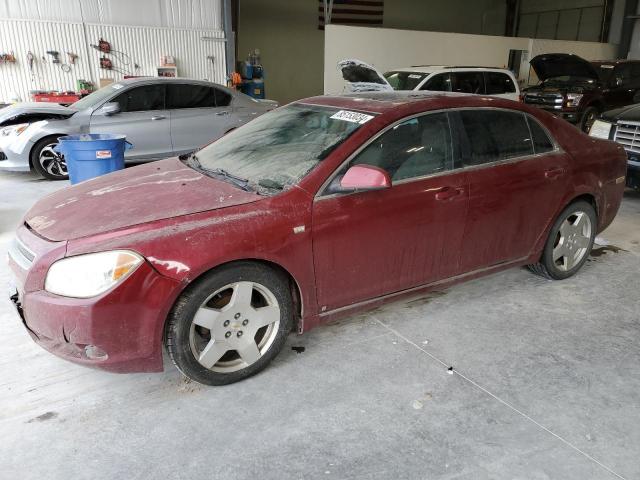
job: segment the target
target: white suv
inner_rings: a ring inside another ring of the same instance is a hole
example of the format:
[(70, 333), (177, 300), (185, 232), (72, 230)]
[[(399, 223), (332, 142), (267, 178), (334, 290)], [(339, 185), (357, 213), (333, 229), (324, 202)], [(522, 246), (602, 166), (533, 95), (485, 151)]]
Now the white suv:
[(456, 92), (487, 95), (505, 98), (518, 101), (520, 94), (519, 86), (513, 73), (506, 69), (478, 67), (419, 66), (414, 66), (405, 68), (400, 68), (384, 73), (384, 77), (394, 90), (422, 90)]

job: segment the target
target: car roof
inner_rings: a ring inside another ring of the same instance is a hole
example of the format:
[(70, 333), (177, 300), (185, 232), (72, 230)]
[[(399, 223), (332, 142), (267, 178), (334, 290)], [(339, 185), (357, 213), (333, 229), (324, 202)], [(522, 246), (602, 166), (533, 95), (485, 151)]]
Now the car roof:
[(617, 59), (615, 60), (594, 60), (590, 61), (590, 63), (599, 65), (602, 64), (607, 64), (614, 65), (628, 63), (639, 63), (639, 61), (638, 60), (630, 59)]
[(389, 72), (393, 71), (421, 73), (433, 73), (439, 71), (463, 70), (468, 71), (468, 70), (475, 71), (496, 71), (506, 73), (510, 73), (509, 69), (494, 67), (470, 66), (445, 66), (441, 65), (437, 66), (433, 65), (419, 65), (415, 66), (398, 68), (388, 70)]
[(219, 86), (219, 85), (209, 81), (178, 77), (159, 77), (147, 76), (141, 77), (129, 78), (113, 82), (127, 86), (142, 83), (191, 83), (198, 84), (215, 85)]
[(293, 103), (333, 107), (379, 114), (383, 114), (400, 109), (405, 105), (412, 109), (426, 111), (441, 108), (453, 108), (462, 106), (479, 107), (491, 105), (510, 108), (522, 109), (523, 104), (512, 101), (489, 96), (452, 92), (420, 91), (384, 91), (380, 92), (363, 92), (335, 95), (326, 95), (302, 99)]

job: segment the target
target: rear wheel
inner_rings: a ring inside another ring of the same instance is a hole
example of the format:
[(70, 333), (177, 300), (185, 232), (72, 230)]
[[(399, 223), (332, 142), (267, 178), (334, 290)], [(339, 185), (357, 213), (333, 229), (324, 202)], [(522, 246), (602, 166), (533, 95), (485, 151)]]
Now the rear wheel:
[(596, 233), (597, 223), (596, 213), (592, 205), (585, 201), (577, 201), (568, 206), (560, 215), (552, 227), (539, 263), (529, 266), (531, 271), (547, 278), (559, 280), (567, 278), (575, 274), (586, 261), (592, 248)]
[(51, 180), (65, 180), (69, 178), (65, 159), (63, 155), (53, 150), (58, 144), (58, 136), (53, 136), (42, 139), (35, 144), (31, 152), (31, 162), (35, 171), (45, 178)]
[(586, 133), (589, 133), (590, 129), (597, 118), (599, 114), (599, 110), (594, 107), (588, 107), (583, 114), (580, 126), (581, 130)]
[(166, 345), (173, 362), (184, 375), (200, 383), (211, 385), (222, 385), (239, 381), (264, 369), (282, 348), (293, 323), (293, 309), (288, 280), (285, 276), (263, 265), (249, 262), (238, 262), (212, 271), (182, 294), (170, 314), (166, 334)]

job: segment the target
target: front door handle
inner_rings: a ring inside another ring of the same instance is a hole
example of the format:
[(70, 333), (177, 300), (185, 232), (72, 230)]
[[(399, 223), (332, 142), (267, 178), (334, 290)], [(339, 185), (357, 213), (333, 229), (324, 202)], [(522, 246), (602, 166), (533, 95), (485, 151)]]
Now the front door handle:
[(464, 190), (461, 188), (453, 188), (448, 186), (442, 188), (437, 191), (435, 195), (435, 199), (440, 201), (447, 200), (451, 199), (462, 194)]
[(156, 116), (151, 117), (152, 122), (153, 121), (162, 120), (166, 118), (166, 116), (160, 115)]
[(544, 174), (546, 179), (554, 179), (564, 174), (565, 170), (564, 168), (554, 168), (545, 171)]
[(231, 112), (227, 111), (220, 111), (222, 112), (218, 112), (215, 114), (219, 116), (226, 115), (227, 115)]

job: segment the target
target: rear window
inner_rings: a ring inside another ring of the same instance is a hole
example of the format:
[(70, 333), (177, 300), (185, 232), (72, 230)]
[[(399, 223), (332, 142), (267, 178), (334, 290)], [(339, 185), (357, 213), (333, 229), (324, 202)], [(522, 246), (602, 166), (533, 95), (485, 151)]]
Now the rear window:
[(394, 90), (413, 90), (425, 79), (428, 74), (424, 73), (404, 72), (396, 71), (384, 73), (384, 76)]
[(516, 89), (514, 83), (509, 75), (499, 72), (485, 72), (486, 95), (494, 95), (510, 93), (515, 93)]
[(485, 92), (483, 74), (482, 72), (473, 72), (453, 72), (450, 74), (451, 78), (451, 91), (455, 92), (475, 94), (484, 94)]
[(533, 141), (534, 149), (534, 153), (539, 154), (549, 152), (554, 149), (554, 145), (545, 131), (540, 125), (537, 121), (530, 117), (527, 118)]

